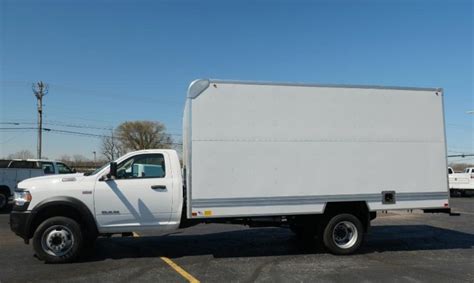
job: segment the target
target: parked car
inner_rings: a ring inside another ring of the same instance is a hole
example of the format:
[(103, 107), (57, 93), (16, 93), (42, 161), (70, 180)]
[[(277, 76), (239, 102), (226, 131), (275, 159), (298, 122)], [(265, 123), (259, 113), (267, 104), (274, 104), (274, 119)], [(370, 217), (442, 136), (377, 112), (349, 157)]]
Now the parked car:
[(4, 208), (8, 204), (8, 200), (11, 200), (17, 183), (28, 178), (46, 175), (59, 174), (69, 174), (75, 172), (75, 171), (62, 162), (49, 160), (31, 159), (14, 159), (12, 160), (0, 160), (0, 210)]

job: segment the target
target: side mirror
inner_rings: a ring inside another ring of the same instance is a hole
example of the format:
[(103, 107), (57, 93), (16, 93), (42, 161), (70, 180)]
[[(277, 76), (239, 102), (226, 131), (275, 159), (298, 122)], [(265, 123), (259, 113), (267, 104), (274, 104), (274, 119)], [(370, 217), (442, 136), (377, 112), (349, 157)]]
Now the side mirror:
[(71, 171), (73, 173), (77, 173), (77, 170), (74, 168), (72, 168)]
[(117, 175), (117, 163), (115, 162), (111, 162), (110, 165), (110, 170), (108, 175), (107, 173), (107, 178), (111, 179), (113, 177), (115, 178)]

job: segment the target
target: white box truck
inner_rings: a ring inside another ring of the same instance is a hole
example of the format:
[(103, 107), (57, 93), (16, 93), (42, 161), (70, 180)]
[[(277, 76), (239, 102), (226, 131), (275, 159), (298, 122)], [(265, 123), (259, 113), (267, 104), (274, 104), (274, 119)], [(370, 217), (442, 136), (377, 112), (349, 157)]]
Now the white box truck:
[(28, 243), (30, 239), (39, 258), (49, 262), (73, 261), (84, 245), (89, 245), (99, 235), (137, 231), (169, 231), (202, 222), (239, 223), (254, 226), (270, 225), (288, 227), (300, 237), (319, 239), (331, 253), (348, 254), (357, 250), (377, 211), (397, 209), (421, 209), (431, 212), (449, 212), (445, 130), (443, 112), (443, 93), (441, 89), (367, 86), (343, 86), (242, 82), (213, 80), (196, 80), (189, 87), (184, 113), (183, 138), (183, 175), (176, 151), (156, 149), (132, 152), (86, 176), (82, 174), (34, 178), (19, 183), (10, 228)]

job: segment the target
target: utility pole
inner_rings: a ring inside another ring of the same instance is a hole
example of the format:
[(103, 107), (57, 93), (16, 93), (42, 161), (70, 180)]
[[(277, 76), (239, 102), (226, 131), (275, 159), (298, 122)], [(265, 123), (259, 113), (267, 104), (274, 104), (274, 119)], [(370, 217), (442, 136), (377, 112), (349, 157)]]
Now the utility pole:
[(48, 90), (48, 86), (41, 81), (40, 82), (33, 84), (32, 89), (34, 94), (37, 99), (38, 122), (38, 135), (37, 154), (37, 158), (41, 160), (42, 146), (42, 112), (43, 114), (42, 106), (42, 102), (43, 96), (47, 94)]

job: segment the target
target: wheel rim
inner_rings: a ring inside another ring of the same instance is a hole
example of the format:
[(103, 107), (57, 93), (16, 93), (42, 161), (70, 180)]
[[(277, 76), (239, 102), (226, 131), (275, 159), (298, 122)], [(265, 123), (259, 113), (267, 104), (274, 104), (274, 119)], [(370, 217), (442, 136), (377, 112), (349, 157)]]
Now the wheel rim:
[(43, 250), (50, 255), (55, 256), (60, 256), (64, 255), (69, 252), (72, 248), (74, 244), (74, 238), (73, 234), (69, 228), (65, 226), (61, 225), (55, 225), (50, 227), (43, 233), (41, 242)]
[(333, 233), (333, 241), (336, 246), (343, 249), (347, 249), (352, 247), (357, 242), (358, 236), (358, 232), (356, 227), (352, 222), (346, 221), (342, 221), (338, 223), (334, 226)]
[(3, 208), (6, 204), (6, 197), (5, 195), (0, 193), (0, 208)]

